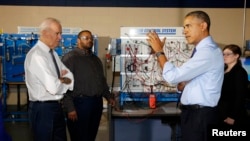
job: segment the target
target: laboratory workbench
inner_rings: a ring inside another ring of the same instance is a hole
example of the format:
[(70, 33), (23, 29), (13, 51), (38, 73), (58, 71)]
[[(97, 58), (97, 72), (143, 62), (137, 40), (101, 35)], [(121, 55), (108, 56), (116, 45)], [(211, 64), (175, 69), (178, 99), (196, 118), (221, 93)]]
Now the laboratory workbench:
[(121, 110), (117, 108), (110, 108), (110, 129), (109, 127), (110, 133), (110, 141), (123, 141), (127, 140), (134, 141), (142, 140), (147, 141), (175, 141), (179, 140), (180, 136), (180, 130), (179, 126), (180, 120), (180, 113), (181, 113), (180, 109), (176, 106), (176, 102), (168, 102), (159, 104), (155, 109), (151, 109), (147, 107), (142, 108), (132, 104), (126, 106)]

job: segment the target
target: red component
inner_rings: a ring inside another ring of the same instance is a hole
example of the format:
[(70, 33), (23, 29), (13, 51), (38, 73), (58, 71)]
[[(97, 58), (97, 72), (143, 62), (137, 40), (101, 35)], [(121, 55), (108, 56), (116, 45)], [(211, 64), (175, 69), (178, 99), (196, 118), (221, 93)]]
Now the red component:
[(106, 58), (109, 59), (111, 58), (111, 55), (110, 54), (106, 54)]
[(151, 84), (150, 89), (151, 87), (151, 93), (149, 95), (149, 108), (154, 109), (156, 108), (156, 96), (153, 92), (153, 87)]
[(151, 109), (155, 109), (156, 107), (156, 98), (155, 94), (150, 94), (149, 97), (149, 106)]

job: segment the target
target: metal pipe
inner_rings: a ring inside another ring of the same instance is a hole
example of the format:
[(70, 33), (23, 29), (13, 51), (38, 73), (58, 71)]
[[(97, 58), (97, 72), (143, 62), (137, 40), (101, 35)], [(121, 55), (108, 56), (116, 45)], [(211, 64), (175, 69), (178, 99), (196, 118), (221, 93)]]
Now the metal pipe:
[(246, 17), (246, 0), (244, 0), (244, 9), (243, 22), (243, 38), (242, 45), (244, 54), (243, 52), (244, 55), (246, 50), (245, 39), (245, 31)]

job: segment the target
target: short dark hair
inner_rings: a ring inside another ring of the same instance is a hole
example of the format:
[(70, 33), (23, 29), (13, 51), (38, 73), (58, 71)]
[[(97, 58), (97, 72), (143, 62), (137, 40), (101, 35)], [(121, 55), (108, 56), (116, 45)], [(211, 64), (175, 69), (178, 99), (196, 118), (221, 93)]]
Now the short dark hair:
[(207, 30), (209, 31), (210, 30), (210, 26), (211, 24), (209, 15), (205, 12), (203, 11), (193, 11), (189, 13), (184, 17), (193, 16), (197, 18), (202, 20), (207, 23)]
[(87, 30), (83, 30), (78, 33), (78, 38), (80, 38), (82, 33), (87, 32), (91, 34), (92, 35), (91, 31)]

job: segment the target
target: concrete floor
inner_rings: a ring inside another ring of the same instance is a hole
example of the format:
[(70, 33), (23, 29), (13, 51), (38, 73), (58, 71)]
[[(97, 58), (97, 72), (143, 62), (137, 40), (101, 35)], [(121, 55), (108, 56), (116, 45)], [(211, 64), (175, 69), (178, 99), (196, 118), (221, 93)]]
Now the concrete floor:
[[(5, 124), (5, 128), (7, 132), (11, 135), (12, 139), (12, 141), (32, 141), (31, 135), (28, 122), (22, 121), (6, 121)], [(102, 117), (99, 128), (98, 134), (96, 140), (97, 141), (109, 141), (109, 131), (108, 125), (109, 127), (107, 113), (107, 109), (104, 109)], [(69, 141), (70, 141), (69, 134), (67, 134), (68, 140)]]

